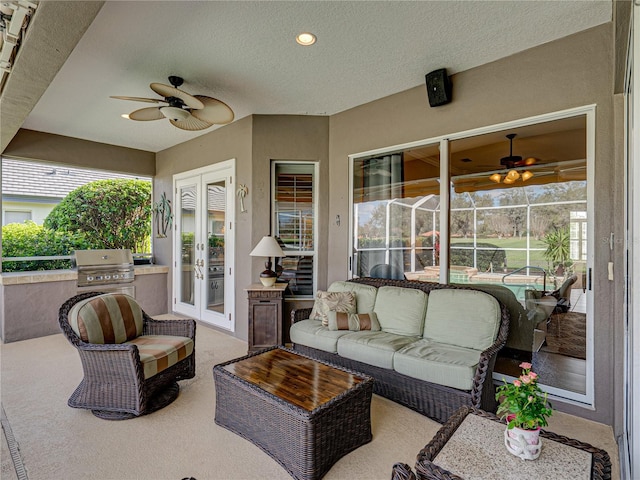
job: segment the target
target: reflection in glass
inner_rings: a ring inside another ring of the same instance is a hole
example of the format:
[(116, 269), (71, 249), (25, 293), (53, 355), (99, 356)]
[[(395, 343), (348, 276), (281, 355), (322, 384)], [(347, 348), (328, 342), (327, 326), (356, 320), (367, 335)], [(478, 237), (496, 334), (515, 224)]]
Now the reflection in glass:
[(225, 261), (225, 232), (226, 210), (226, 186), (224, 180), (207, 185), (207, 240), (208, 244), (207, 253), (207, 263), (206, 281), (208, 285), (207, 294), (207, 309), (224, 314), (224, 283)]
[(194, 243), (195, 233), (195, 217), (196, 185), (191, 185), (180, 188), (181, 204), (180, 224), (181, 240), (181, 246), (180, 250), (181, 254), (181, 278), (180, 301), (194, 306), (195, 268), (195, 247)]

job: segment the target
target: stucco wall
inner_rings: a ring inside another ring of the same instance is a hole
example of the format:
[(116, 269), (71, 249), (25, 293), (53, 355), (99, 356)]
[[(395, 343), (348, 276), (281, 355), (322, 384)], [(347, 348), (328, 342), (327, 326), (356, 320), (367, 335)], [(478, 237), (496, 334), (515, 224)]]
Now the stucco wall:
[[(602, 241), (622, 223), (622, 204), (616, 204), (614, 193), (623, 190), (622, 177), (614, 174), (613, 42), (612, 25), (607, 24), (453, 76), (453, 103), (435, 108), (429, 108), (425, 87), (421, 86), (332, 116), (330, 120), (330, 172), (331, 176), (329, 218), (349, 218), (348, 191), (348, 155), (499, 123), (596, 103), (595, 202), (595, 255), (593, 292), (595, 301), (595, 411), (565, 404), (561, 409), (608, 424), (613, 424), (614, 372), (614, 358), (620, 354), (613, 346), (614, 326), (622, 323), (622, 313), (612, 301), (616, 288), (624, 288), (620, 278), (614, 283), (607, 280), (607, 263), (611, 257), (622, 265), (620, 246), (609, 252), (608, 243)], [(338, 226), (329, 222), (328, 283), (347, 277), (348, 231), (347, 221)]]
[[(261, 238), (270, 232), (270, 160), (292, 160), (317, 161), (321, 162), (320, 185), (328, 185), (328, 118), (305, 116), (265, 116), (255, 115), (245, 118), (190, 141), (157, 153), (156, 174), (154, 185), (155, 202), (164, 191), (173, 202), (173, 175), (231, 159), (236, 159), (236, 184), (248, 185), (249, 193), (245, 200), (246, 213), (241, 213), (239, 202), (236, 203), (236, 246), (235, 304), (236, 318), (234, 336), (246, 340), (248, 335), (247, 314), (248, 305), (245, 288), (258, 279), (259, 272), (263, 270), (263, 259), (249, 257), (249, 253)], [(172, 253), (172, 238), (159, 239), (154, 238), (154, 252), (156, 263), (171, 265)], [(326, 212), (328, 205), (326, 194), (320, 196), (324, 205), (321, 210)], [(170, 302), (172, 298), (172, 283), (170, 278), (168, 289)], [(326, 252), (326, 234), (321, 241)], [(326, 228), (319, 229), (326, 232)]]

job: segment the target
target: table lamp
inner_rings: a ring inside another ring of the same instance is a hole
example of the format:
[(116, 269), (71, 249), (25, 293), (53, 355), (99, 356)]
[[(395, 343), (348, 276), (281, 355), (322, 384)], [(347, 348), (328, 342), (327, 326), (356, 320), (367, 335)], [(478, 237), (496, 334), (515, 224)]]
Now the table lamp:
[(273, 286), (276, 281), (277, 275), (272, 269), (271, 257), (282, 257), (286, 256), (275, 238), (270, 236), (264, 236), (251, 252), (249, 256), (254, 256), (267, 257), (268, 259), (265, 264), (265, 270), (260, 273), (260, 280), (263, 285), (267, 287)]

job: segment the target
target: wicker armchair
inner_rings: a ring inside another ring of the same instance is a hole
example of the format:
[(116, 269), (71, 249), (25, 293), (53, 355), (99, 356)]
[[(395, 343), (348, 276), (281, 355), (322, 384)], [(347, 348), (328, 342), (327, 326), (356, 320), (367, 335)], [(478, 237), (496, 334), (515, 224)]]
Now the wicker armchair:
[(195, 321), (190, 319), (180, 320), (154, 320), (143, 311), (133, 298), (122, 294), (105, 294), (98, 292), (88, 292), (73, 297), (64, 303), (59, 310), (59, 323), (63, 333), (72, 345), (78, 349), (84, 372), (84, 378), (67, 402), (70, 407), (89, 409), (97, 417), (113, 420), (119, 420), (147, 414), (164, 407), (176, 399), (180, 390), (176, 381), (195, 377)]

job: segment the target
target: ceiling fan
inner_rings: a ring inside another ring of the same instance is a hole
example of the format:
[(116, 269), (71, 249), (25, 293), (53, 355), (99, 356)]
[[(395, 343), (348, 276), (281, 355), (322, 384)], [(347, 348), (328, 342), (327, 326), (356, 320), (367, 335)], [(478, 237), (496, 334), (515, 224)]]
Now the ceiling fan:
[(500, 164), (509, 170), (503, 179), (500, 173), (495, 173), (489, 176), (489, 179), (496, 183), (500, 183), (501, 181), (506, 184), (512, 184), (521, 177), (523, 182), (528, 180), (535, 175), (529, 170), (525, 170), (522, 174), (515, 169), (518, 167), (527, 167), (533, 165), (537, 162), (537, 159), (533, 157), (529, 157), (524, 159), (521, 156), (513, 155), (513, 140), (516, 136), (515, 132), (506, 135), (510, 142), (510, 151), (509, 156), (500, 159)]
[(234, 118), (234, 113), (230, 107), (220, 100), (211, 97), (200, 95), (192, 95), (178, 88), (184, 82), (183, 78), (176, 76), (168, 76), (171, 86), (160, 83), (151, 83), (149, 87), (163, 99), (122, 96), (111, 96), (111, 98), (150, 103), (167, 104), (157, 107), (149, 107), (133, 111), (128, 116), (129, 120), (146, 121), (158, 120), (168, 118), (171, 124), (183, 130), (196, 131), (205, 129), (215, 125), (223, 125), (232, 122)]

